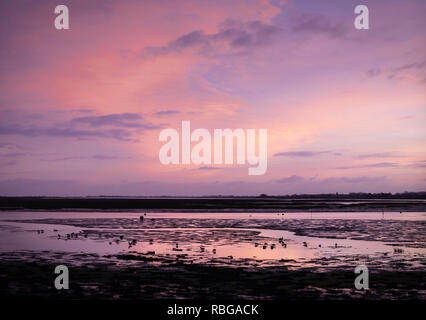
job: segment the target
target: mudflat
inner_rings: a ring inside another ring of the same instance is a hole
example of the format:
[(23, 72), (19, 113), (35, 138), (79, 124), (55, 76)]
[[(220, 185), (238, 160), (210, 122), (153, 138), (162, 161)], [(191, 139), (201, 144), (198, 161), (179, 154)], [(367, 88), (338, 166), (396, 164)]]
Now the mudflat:
[[(0, 221), (0, 281), (1, 285), (0, 294), (3, 298), (55, 298), (156, 299), (161, 298), (224, 299), (426, 299), (426, 221), (423, 212), (408, 214), (403, 218), (400, 213), (390, 214), (382, 220), (379, 213), (358, 213), (347, 215), (342, 213), (318, 214), (309, 219), (310, 213), (291, 214), (261, 213), (210, 214), (204, 213), (145, 213), (141, 222), (140, 213), (130, 212), (7, 212)], [(70, 271), (70, 289), (57, 291), (53, 285), (55, 265), (67, 265)], [(367, 265), (370, 273), (370, 290), (363, 291), (354, 288), (354, 268), (358, 265)]]

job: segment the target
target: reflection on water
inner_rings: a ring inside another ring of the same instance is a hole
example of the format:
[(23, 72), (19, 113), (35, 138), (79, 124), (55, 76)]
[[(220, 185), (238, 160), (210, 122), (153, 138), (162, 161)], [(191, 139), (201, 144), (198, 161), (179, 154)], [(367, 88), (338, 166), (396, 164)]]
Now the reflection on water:
[[(140, 253), (138, 254), (173, 256), (187, 258), (197, 262), (207, 262), (213, 259), (245, 259), (285, 261), (293, 260), (307, 264), (309, 260), (325, 257), (359, 255), (394, 255), (394, 248), (385, 242), (342, 239), (321, 238), (295, 235), (293, 232), (281, 230), (230, 228), (157, 228), (153, 229), (139, 228), (126, 229), (113, 219), (124, 218), (138, 218), (141, 213), (131, 213), (35, 212), (4, 212), (0, 221), (0, 251), (5, 252), (24, 250), (39, 251), (96, 253), (102, 255), (109, 254)], [(265, 218), (270, 219), (278, 214), (261, 213), (148, 213), (149, 217), (173, 219), (173, 218), (222, 219), (256, 219)], [(58, 224), (28, 223), (11, 222), (3, 220), (42, 219), (48, 218), (64, 219), (105, 218), (111, 219), (113, 228), (78, 227)], [(378, 213), (314, 213), (314, 219), (377, 219)], [(385, 216), (389, 219), (425, 220), (425, 213), (393, 213)], [(404, 248), (403, 255), (424, 257), (426, 250), (422, 248)], [(306, 219), (311, 213), (286, 213), (283, 218), (281, 213), (278, 219)]]

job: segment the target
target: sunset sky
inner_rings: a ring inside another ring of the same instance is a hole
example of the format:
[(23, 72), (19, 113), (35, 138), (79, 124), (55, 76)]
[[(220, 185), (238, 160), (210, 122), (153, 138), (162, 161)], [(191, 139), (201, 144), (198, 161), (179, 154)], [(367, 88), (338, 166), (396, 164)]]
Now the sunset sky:
[[(407, 1), (263, 0), (182, 0), (176, 1), (110, 0), (9, 0), (0, 2), (0, 195), (148, 195), (241, 195), (346, 192), (396, 192), (426, 191), (426, 1)], [(248, 165), (161, 165), (158, 155), (160, 149), (159, 132), (165, 128), (180, 129), (182, 120), (190, 120), (192, 128), (220, 129), (251, 128), (268, 130), (268, 171), (260, 176), (247, 175)], [(354, 29), (354, 7), (359, 4), (367, 4), (370, 12), (370, 30)], [(70, 17), (70, 30), (55, 30), (55, 7), (59, 4), (68, 5)]]

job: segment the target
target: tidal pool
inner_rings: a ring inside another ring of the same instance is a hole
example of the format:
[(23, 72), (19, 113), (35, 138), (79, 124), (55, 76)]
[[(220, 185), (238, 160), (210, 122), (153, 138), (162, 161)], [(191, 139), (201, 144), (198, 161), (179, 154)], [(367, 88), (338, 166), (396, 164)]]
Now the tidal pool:
[[(2, 212), (0, 220), (0, 253), (25, 251), (40, 252), (88, 253), (112, 257), (127, 255), (142, 256), (170, 261), (177, 259), (189, 263), (210, 263), (228, 265), (284, 265), (294, 268), (325, 266), (342, 266), (346, 264), (354, 264), (353, 260), (371, 262), (384, 266), (398, 262), (408, 268), (424, 269), (426, 250), (426, 242), (422, 233), (425, 225), (425, 213), (418, 212), (385, 214), (372, 212), (346, 213), (257, 213), (152, 213), (116, 212)], [(379, 230), (394, 230), (398, 230), (402, 234), (394, 239)], [(142, 214), (145, 218), (143, 223), (138, 219)]]

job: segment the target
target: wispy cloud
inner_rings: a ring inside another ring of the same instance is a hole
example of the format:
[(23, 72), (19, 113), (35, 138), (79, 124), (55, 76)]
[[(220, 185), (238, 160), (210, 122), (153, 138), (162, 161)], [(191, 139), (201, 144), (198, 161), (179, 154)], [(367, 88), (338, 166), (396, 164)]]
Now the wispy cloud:
[(112, 160), (119, 159), (119, 157), (107, 155), (98, 154), (91, 157), (94, 159), (99, 160)]
[(410, 164), (409, 167), (416, 168), (426, 168), (426, 160), (421, 160), (423, 161), (420, 161)]
[(61, 123), (51, 127), (46, 128), (39, 124), (18, 124), (0, 125), (0, 135), (18, 135), (30, 137), (43, 136), (84, 139), (101, 138), (113, 139), (127, 141), (136, 141), (132, 137), (137, 132), (145, 130), (150, 130), (159, 128), (160, 127), (147, 123), (145, 123), (140, 115), (129, 113), (112, 114), (97, 116), (91, 116), (74, 118), (69, 121)]
[(0, 149), (7, 150), (15, 150), (20, 149), (22, 148), (18, 145), (13, 143), (0, 143)]
[(390, 158), (397, 157), (397, 156), (390, 153), (365, 153), (363, 154), (359, 154), (357, 157), (361, 159), (370, 158)]
[(414, 62), (402, 65), (391, 70), (394, 72), (399, 72), (407, 70), (413, 69), (417, 70), (422, 69), (426, 67), (426, 61), (423, 61), (419, 62)]
[(17, 165), (19, 163), (16, 161), (6, 161), (4, 162), (0, 162), (0, 167), (5, 167)]
[(201, 166), (203, 167), (199, 167), (198, 170), (222, 170), (223, 168), (214, 167), (208, 166)]
[(372, 68), (368, 70), (366, 71), (368, 72), (366, 72), (369, 77), (375, 77), (380, 75), (381, 73), (382, 75), (382, 70), (379, 68)]
[(292, 175), (292, 176), (287, 177), (276, 180), (276, 182), (283, 183), (293, 183), (300, 182), (305, 180), (305, 178), (296, 175)]
[(300, 176), (296, 175), (292, 175), (287, 177), (276, 180), (273, 182), (288, 184), (293, 184), (298, 185), (302, 184), (304, 185), (309, 184), (313, 184), (317, 185), (334, 183), (332, 184), (341, 183), (349, 183), (347, 184), (356, 183), (369, 183), (386, 181), (388, 177), (382, 176), (375, 176), (371, 177), (367, 176), (345, 177), (330, 177), (319, 179), (315, 177), (307, 178)]
[(53, 162), (60, 161), (68, 161), (87, 160), (92, 160), (90, 159), (97, 160), (102, 160), (100, 161), (107, 160), (111, 160), (122, 159), (122, 158), (115, 156), (106, 155), (100, 154), (95, 154), (97, 155), (89, 156), (66, 156), (58, 158), (58, 157), (50, 159), (42, 159), (45, 161), (55, 161)]
[(398, 163), (390, 162), (379, 162), (381, 163), (362, 164), (359, 165), (345, 166), (336, 167), (335, 169), (342, 170), (354, 169), (363, 168), (383, 168), (398, 167), (399, 165)]
[(341, 154), (342, 153), (331, 151), (294, 151), (292, 152), (285, 152), (275, 153), (274, 156), (279, 157), (313, 157), (326, 154), (331, 154), (336, 156), (340, 156)]
[(116, 129), (94, 130), (87, 130), (71, 128), (48, 128), (50, 129), (39, 130), (37, 134), (44, 135), (53, 137), (76, 138), (84, 139), (93, 138), (105, 138), (121, 140), (126, 140), (130, 141), (133, 134), (132, 132), (127, 130), (121, 129)]
[(159, 111), (154, 113), (154, 115), (159, 116), (164, 116), (169, 115), (180, 114), (181, 112), (177, 110), (162, 110), (164, 111)]
[(385, 176), (372, 177), (366, 176), (360, 176), (356, 177), (333, 177), (327, 178), (322, 180), (322, 182), (327, 183), (340, 183), (338, 182), (345, 183), (369, 183), (382, 182), (387, 180), (387, 177)]
[(72, 119), (71, 123), (75, 124), (78, 123), (82, 123), (87, 124), (93, 127), (112, 126), (117, 127), (130, 128), (153, 129), (159, 128), (157, 126), (149, 125), (151, 124), (141, 123), (142, 118), (139, 114), (131, 113), (124, 113), (120, 114), (111, 114), (99, 116), (94, 116), (80, 117)]
[(80, 109), (76, 109), (69, 111), (72, 113), (80, 113), (87, 114), (96, 112), (92, 109), (82, 108)]
[(332, 22), (330, 18), (320, 15), (307, 14), (303, 14), (294, 18), (294, 24), (291, 31), (298, 33), (307, 32), (305, 33), (323, 34), (335, 38), (341, 38), (345, 36), (347, 32), (347, 29), (345, 25), (339, 22)]
[(189, 33), (183, 35), (163, 46), (156, 46), (146, 47), (142, 54), (146, 56), (155, 56), (164, 55), (192, 48), (204, 48), (203, 52), (211, 52), (215, 46), (225, 46), (231, 49), (241, 49), (259, 47), (267, 45), (273, 42), (276, 37), (281, 33), (282, 29), (275, 25), (269, 24), (259, 21), (252, 21), (244, 23), (232, 20), (228, 20), (219, 26), (219, 32), (208, 34), (201, 30), (195, 30)]
[(412, 74), (417, 74), (417, 78), (423, 80), (425, 76), (426, 61), (418, 61), (414, 62), (408, 63), (391, 68), (385, 68), (375, 67), (370, 69), (366, 71), (367, 76), (372, 77), (383, 76), (389, 79), (402, 78), (409, 73)]
[(26, 155), (25, 153), (17, 152), (11, 152), (13, 153), (8, 153), (0, 154), (1, 157), (11, 158), (22, 157)]

